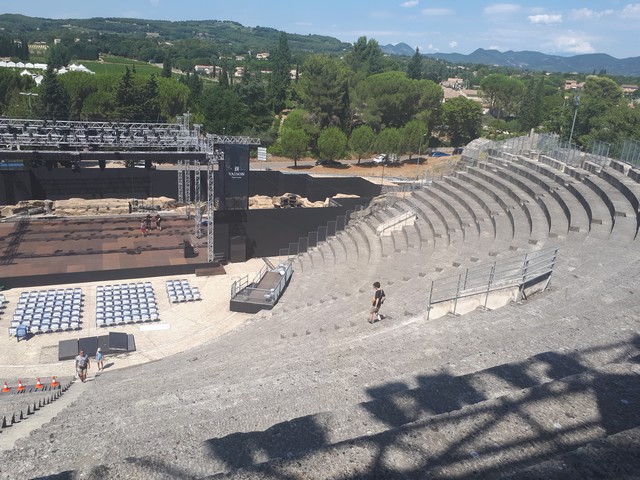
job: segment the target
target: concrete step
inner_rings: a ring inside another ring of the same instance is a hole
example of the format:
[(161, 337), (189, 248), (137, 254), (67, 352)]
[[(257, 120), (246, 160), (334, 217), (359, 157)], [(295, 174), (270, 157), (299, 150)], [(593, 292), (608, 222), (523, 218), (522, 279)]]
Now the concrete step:
[[(409, 416), (391, 400), (379, 413), (378, 420), (385, 430), (379, 432), (363, 418), (348, 419), (354, 423), (342, 423), (343, 428), (364, 423), (363, 428), (348, 439), (331, 443), (332, 426), (326, 418), (310, 417), (275, 426), (272, 432), (253, 432), (228, 439), (213, 440), (213, 451), (224, 455), (228, 452), (245, 451), (243, 458), (248, 460), (269, 446), (269, 459), (262, 463), (237, 464), (238, 457), (224, 457), (229, 466), (236, 458), (236, 470), (208, 478), (270, 478), (271, 472), (278, 471), (280, 475), (293, 478), (303, 475), (307, 478), (341, 478), (346, 467), (351, 476), (397, 478), (432, 478), (495, 477), (509, 474), (564, 452), (569, 452), (594, 441), (640, 426), (640, 410), (634, 407), (640, 402), (639, 365), (625, 363), (611, 365), (551, 382), (511, 392), (499, 398), (487, 399), (454, 411), (412, 421), (411, 416), (416, 410), (439, 400), (441, 390), (436, 389), (421, 403), (420, 397), (408, 408)], [(455, 389), (455, 385), (447, 384), (444, 390)]]

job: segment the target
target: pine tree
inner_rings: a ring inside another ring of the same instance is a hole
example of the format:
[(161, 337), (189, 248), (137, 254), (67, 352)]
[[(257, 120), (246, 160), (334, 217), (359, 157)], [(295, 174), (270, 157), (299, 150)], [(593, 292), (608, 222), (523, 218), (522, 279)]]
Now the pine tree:
[(287, 93), (291, 82), (290, 78), (291, 56), (286, 33), (282, 32), (280, 37), (278, 46), (273, 53), (272, 60), (272, 70), (269, 87), (269, 96), (274, 112), (278, 113), (283, 110), (286, 104)]
[(171, 57), (168, 53), (164, 59), (162, 72), (161, 76), (165, 78), (169, 78), (172, 76), (172, 72)]
[(408, 65), (407, 72), (408, 77), (414, 80), (420, 80), (422, 77), (422, 56), (419, 51), (419, 47), (417, 47), (414, 55), (410, 61)]
[(40, 98), (42, 111), (41, 113), (45, 119), (62, 120), (67, 120), (69, 116), (69, 97), (67, 92), (58, 80), (57, 74), (51, 64), (49, 64), (45, 73), (42, 83), (40, 87), (41, 91)]

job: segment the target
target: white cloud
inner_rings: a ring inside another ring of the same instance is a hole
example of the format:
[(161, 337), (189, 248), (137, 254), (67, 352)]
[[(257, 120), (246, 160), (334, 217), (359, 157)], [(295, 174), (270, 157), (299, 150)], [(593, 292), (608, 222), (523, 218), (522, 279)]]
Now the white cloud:
[(623, 9), (621, 13), (622, 16), (628, 18), (636, 18), (640, 17), (640, 4), (627, 4)]
[(527, 17), (530, 23), (535, 24), (553, 24), (562, 23), (562, 14), (539, 14), (537, 15), (532, 15)]
[(493, 4), (484, 7), (483, 12), (488, 15), (515, 13), (521, 9), (520, 5), (515, 4), (505, 3), (499, 3)]
[(457, 47), (458, 46), (458, 42), (456, 41), (450, 41), (449, 43), (449, 47), (452, 48), (452, 49)]
[(409, 1), (402, 2), (400, 6), (406, 8), (411, 8), (416, 6), (420, 3), (419, 2), (418, 0), (409, 0)]
[(570, 14), (570, 18), (574, 20), (583, 20), (598, 19), (603, 17), (609, 15), (613, 14), (613, 10), (609, 9), (601, 11), (597, 11), (586, 8), (579, 9), (575, 9), (571, 10)]
[(422, 14), (426, 16), (443, 16), (450, 15), (454, 14), (453, 10), (445, 8), (427, 8), (422, 10)]
[(570, 31), (556, 36), (548, 46), (556, 51), (575, 54), (580, 54), (595, 53), (595, 49), (588, 40), (585, 35), (575, 32)]
[(384, 19), (391, 18), (392, 16), (389, 12), (385, 11), (373, 11), (370, 13), (370, 17), (373, 18), (380, 19)]

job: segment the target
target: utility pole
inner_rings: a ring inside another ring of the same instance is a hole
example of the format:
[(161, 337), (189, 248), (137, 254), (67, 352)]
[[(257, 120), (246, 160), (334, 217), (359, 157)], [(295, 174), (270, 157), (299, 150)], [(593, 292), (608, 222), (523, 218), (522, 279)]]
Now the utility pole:
[(571, 146), (576, 120), (578, 108), (580, 104), (580, 96), (576, 95), (578, 96), (574, 96), (573, 103), (574, 101), (574, 114), (573, 119), (572, 126), (569, 139), (569, 147)]

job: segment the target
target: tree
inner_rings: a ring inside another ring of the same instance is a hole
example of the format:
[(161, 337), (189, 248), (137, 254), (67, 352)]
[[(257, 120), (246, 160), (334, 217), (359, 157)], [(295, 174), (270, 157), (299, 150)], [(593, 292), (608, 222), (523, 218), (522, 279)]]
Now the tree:
[(522, 131), (527, 131), (540, 125), (542, 120), (544, 85), (544, 79), (541, 75), (537, 78), (532, 76), (526, 81), (526, 90), (523, 99), (518, 120)]
[[(603, 132), (608, 128), (606, 123), (612, 119), (611, 114), (615, 111), (614, 117), (619, 116), (626, 106), (621, 88), (611, 78), (590, 76), (586, 80), (577, 111), (576, 120), (573, 139), (578, 145), (587, 146), (599, 134), (602, 138)], [(570, 135), (570, 118), (567, 114), (565, 137)], [(571, 116), (575, 112), (571, 108), (570, 112)]]
[(419, 82), (408, 78), (404, 72), (393, 71), (370, 76), (358, 84), (356, 89), (358, 101), (356, 112), (363, 122), (370, 125), (375, 130), (380, 130), (385, 127), (401, 127), (412, 118), (418, 111), (421, 95)]
[(156, 80), (155, 75), (151, 75), (142, 89), (141, 95), (140, 95), (142, 102), (142, 115), (135, 120), (147, 122), (161, 122), (165, 120), (160, 117), (160, 108), (158, 84)]
[(289, 49), (287, 35), (283, 31), (280, 35), (278, 46), (273, 53), (271, 60), (272, 62), (272, 69), (269, 87), (269, 97), (271, 102), (272, 108), (275, 113), (279, 113), (285, 107), (286, 103), (287, 94), (291, 81), (290, 77), (291, 63), (291, 54)]
[(296, 90), (306, 110), (311, 114), (315, 124), (321, 128), (330, 125), (348, 125), (349, 119), (349, 106), (348, 85), (345, 70), (338, 60), (327, 55), (313, 55), (307, 59), (303, 65), (300, 78), (296, 86)]
[[(16, 102), (11, 100), (20, 98), (19, 92), (32, 89), (35, 85), (35, 82), (28, 76), (21, 76), (18, 71), (12, 69), (0, 68), (0, 115), (7, 115), (7, 111), (12, 103), (15, 104)], [(32, 101), (31, 97), (24, 99), (25, 112), (28, 110), (29, 101)], [(28, 112), (29, 116), (32, 112)]]
[(409, 153), (409, 159), (411, 159), (413, 153), (420, 153), (421, 147), (424, 143), (426, 137), (428, 133), (428, 128), (424, 123), (418, 120), (410, 120), (401, 130), (401, 140), (400, 153)]
[(311, 115), (306, 110), (300, 109), (294, 109), (288, 113), (282, 124), (282, 128), (293, 129), (301, 129), (308, 135), (311, 145), (314, 146), (320, 133), (320, 129), (315, 125), (311, 119)]
[(373, 148), (375, 140), (375, 134), (372, 128), (367, 125), (362, 125), (357, 127), (352, 131), (349, 143), (350, 145), (351, 151), (357, 155), (359, 164), (363, 156), (370, 154)]
[(41, 114), (45, 119), (62, 120), (67, 120), (69, 116), (69, 97), (66, 91), (59, 81), (57, 74), (54, 70), (53, 65), (49, 64), (46, 71), (40, 87), (40, 92)]
[(381, 153), (398, 155), (401, 151), (402, 137), (399, 129), (395, 128), (385, 128), (376, 136), (376, 151)]
[(47, 62), (48, 66), (50, 66), (54, 69), (58, 69), (68, 64), (71, 58), (68, 49), (64, 44), (60, 43), (52, 46), (48, 51)]
[(248, 112), (248, 107), (242, 103), (240, 99), (233, 89), (216, 85), (211, 88), (205, 89), (201, 97), (200, 104), (200, 109), (203, 115), (203, 124), (205, 132), (222, 134), (220, 133), (225, 132), (228, 134), (237, 134), (243, 131), (247, 126), (246, 120)]
[(161, 77), (165, 78), (169, 78), (172, 76), (172, 72), (171, 57), (168, 53), (164, 59)]
[(410, 61), (407, 68), (407, 76), (414, 80), (418, 80), (422, 78), (422, 56), (419, 51), (419, 47), (417, 47), (414, 55)]
[(459, 96), (446, 101), (443, 106), (443, 115), (452, 146), (460, 146), (468, 143), (479, 136), (481, 126), (482, 108), (478, 102)]
[(190, 92), (187, 86), (172, 78), (166, 78), (162, 77), (157, 79), (159, 100), (160, 116), (168, 121), (187, 111), (187, 104)]
[(337, 126), (331, 126), (322, 131), (318, 139), (318, 143), (317, 147), (320, 158), (331, 160), (342, 158), (346, 155), (347, 149), (347, 137)]
[(491, 74), (481, 80), (480, 86), (482, 95), (489, 103), (492, 114), (498, 118), (501, 118), (506, 115), (512, 115), (517, 113), (518, 107), (524, 91), (524, 84), (521, 80), (501, 74)]
[(280, 135), (281, 151), (283, 155), (294, 160), (294, 166), (297, 167), (297, 161), (305, 156), (309, 143), (309, 137), (304, 130), (293, 128), (283, 128)]
[(268, 130), (273, 122), (273, 116), (271, 108), (267, 98), (267, 92), (268, 84), (262, 76), (251, 75), (244, 78), (242, 82), (236, 86), (235, 91), (242, 103), (248, 107), (248, 111), (246, 123), (251, 126), (251, 130), (256, 131), (264, 131)]
[(373, 74), (384, 72), (384, 55), (377, 41), (373, 39), (367, 40), (367, 36), (361, 36), (354, 44), (352, 49), (345, 55), (344, 60), (354, 73), (362, 73), (366, 76)]

